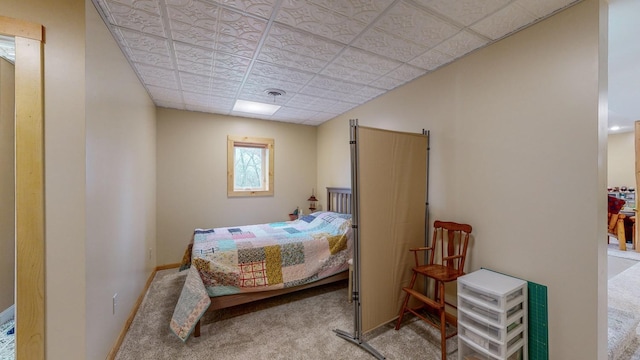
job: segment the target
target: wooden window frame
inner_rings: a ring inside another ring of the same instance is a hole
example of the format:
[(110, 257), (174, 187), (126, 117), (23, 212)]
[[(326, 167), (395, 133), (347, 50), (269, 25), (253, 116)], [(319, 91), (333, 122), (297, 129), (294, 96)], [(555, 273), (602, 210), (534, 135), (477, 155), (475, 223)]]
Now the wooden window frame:
[[(232, 197), (274, 196), (274, 158), (275, 151), (274, 140), (269, 138), (264, 138), (240, 136), (236, 136), (228, 135), (227, 140), (227, 196)], [(265, 174), (263, 169), (264, 182), (266, 186), (266, 190), (236, 190), (234, 186), (235, 176), (235, 147), (250, 147), (263, 148), (268, 151), (268, 164), (262, 168), (268, 172)]]

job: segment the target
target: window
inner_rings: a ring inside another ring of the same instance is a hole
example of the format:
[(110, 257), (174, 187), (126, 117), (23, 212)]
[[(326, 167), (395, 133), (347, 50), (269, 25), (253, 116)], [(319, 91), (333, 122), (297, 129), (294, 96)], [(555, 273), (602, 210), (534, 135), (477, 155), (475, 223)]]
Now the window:
[(232, 136), (228, 136), (228, 167), (227, 171), (228, 175), (228, 196), (271, 196), (274, 192), (274, 139)]

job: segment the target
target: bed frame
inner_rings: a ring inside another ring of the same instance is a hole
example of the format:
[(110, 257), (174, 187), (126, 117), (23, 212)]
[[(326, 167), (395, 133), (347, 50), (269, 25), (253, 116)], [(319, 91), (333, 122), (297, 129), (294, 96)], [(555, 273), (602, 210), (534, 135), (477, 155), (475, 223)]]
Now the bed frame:
[[(348, 269), (332, 276), (324, 278), (315, 282), (299, 286), (268, 291), (244, 293), (214, 297), (211, 298), (211, 303), (207, 311), (218, 310), (234, 306), (248, 303), (273, 297), (315, 287), (324, 285), (347, 279), (349, 278)], [(351, 213), (351, 189), (339, 187), (327, 187), (327, 211), (332, 211), (340, 213)], [(196, 325), (194, 332), (195, 338), (200, 336), (201, 319)]]

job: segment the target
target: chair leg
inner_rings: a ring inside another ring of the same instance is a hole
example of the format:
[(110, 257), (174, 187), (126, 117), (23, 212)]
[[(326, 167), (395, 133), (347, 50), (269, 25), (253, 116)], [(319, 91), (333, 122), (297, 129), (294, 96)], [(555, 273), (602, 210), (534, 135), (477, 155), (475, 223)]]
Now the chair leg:
[(440, 310), (439, 309), (440, 315), (440, 320), (441, 342), (441, 359), (446, 360), (446, 314), (445, 312), (444, 283), (439, 281), (438, 288), (441, 295), (440, 302), (442, 306)]
[[(395, 330), (399, 330), (402, 321), (410, 298), (410, 294), (407, 292), (402, 306), (400, 310), (399, 316), (395, 327)], [(409, 288), (413, 288), (414, 285), (417, 277), (417, 273), (413, 272), (412, 278), (409, 285)]]

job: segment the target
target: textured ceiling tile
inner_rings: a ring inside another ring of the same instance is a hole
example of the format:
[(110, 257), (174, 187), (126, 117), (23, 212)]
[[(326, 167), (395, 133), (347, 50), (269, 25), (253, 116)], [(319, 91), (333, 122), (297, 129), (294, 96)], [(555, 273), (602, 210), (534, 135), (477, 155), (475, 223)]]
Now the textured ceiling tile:
[(461, 32), (437, 46), (433, 49), (455, 58), (462, 56), (473, 50), (486, 45), (488, 41), (478, 36), (466, 31), (461, 31)]
[(313, 76), (313, 74), (306, 72), (291, 69), (266, 63), (256, 62), (250, 74), (254, 75), (272, 78), (273, 79), (286, 79), (291, 82), (302, 84), (307, 83)]
[(382, 77), (378, 74), (373, 74), (368, 72), (352, 69), (351, 72), (350, 77), (346, 80), (350, 80), (355, 83), (364, 85), (368, 84)]
[(214, 104), (209, 104), (205, 106), (195, 105), (190, 105), (188, 104), (184, 106), (186, 110), (190, 111), (207, 113), (222, 114), (226, 115), (230, 113), (231, 107), (223, 107), (221, 106), (219, 107)]
[(221, 4), (238, 10), (256, 15), (266, 19), (271, 17), (276, 0), (208, 0), (214, 3)]
[(390, 72), (385, 76), (400, 80), (410, 81), (425, 74), (425, 70), (409, 65), (405, 64)]
[(545, 17), (554, 12), (558, 10), (569, 6), (570, 5), (580, 2), (582, 0), (518, 0), (514, 3), (521, 6), (535, 15), (536, 18), (540, 18)]
[[(172, 89), (178, 89), (179, 87), (177, 81), (170, 79), (150, 76), (146, 75), (148, 76), (140, 76), (147, 85), (162, 87)], [(175, 100), (178, 101), (178, 99)]]
[(245, 71), (241, 69), (232, 69), (224, 67), (215, 67), (212, 75), (217, 78), (223, 79), (227, 79), (233, 81), (240, 82), (244, 79)]
[(344, 46), (338, 44), (317, 36), (313, 35), (294, 29), (280, 25), (274, 23), (265, 41), (265, 45), (280, 48), (292, 52), (318, 59), (328, 61), (332, 60), (338, 52), (342, 50)]
[(212, 78), (208, 76), (204, 76), (193, 74), (183, 72), (179, 72), (179, 76), (184, 89), (184, 85), (204, 86), (209, 87), (212, 81)]
[(354, 69), (333, 63), (332, 63), (320, 72), (320, 74), (337, 79), (344, 80), (351, 80), (351, 76)]
[(259, 19), (236, 12), (224, 9), (221, 12), (218, 33), (250, 41), (255, 43), (259, 42), (267, 25), (267, 21), (263, 19)]
[(211, 84), (211, 89), (214, 91), (224, 91), (232, 93), (237, 93), (242, 83), (238, 81), (232, 81), (227, 79), (213, 78)]
[(460, 30), (460, 28), (445, 22), (414, 6), (403, 2), (399, 2), (388, 12), (381, 17), (374, 25), (378, 28), (388, 33), (420, 44), (427, 47), (431, 47), (436, 45), (445, 39), (450, 37)]
[(513, 0), (484, 0), (480, 1), (476, 0), (457, 0), (453, 1), (449, 0), (414, 0), (415, 2), (451, 19), (453, 19), (464, 26), (468, 26), (496, 11), (507, 4)]
[(371, 28), (363, 33), (361, 37), (356, 40), (352, 45), (361, 49), (365, 50), (400, 61), (408, 61), (427, 50), (427, 46), (417, 44), (385, 32), (375, 28)]
[(157, 0), (98, 0), (100, 7), (106, 10), (112, 8), (108, 5), (113, 3), (114, 7), (118, 4), (122, 4), (138, 10), (140, 10), (160, 16), (161, 14), (160, 6)]
[(238, 38), (221, 34), (220, 34), (218, 38), (217, 45), (217, 50), (221, 51), (238, 56), (247, 57), (252, 57), (256, 50), (258, 45), (258, 43), (252, 41), (247, 39)]
[(182, 72), (194, 74), (202, 76), (212, 76), (213, 70), (213, 66), (199, 63), (190, 62), (182, 60), (183, 61), (178, 61), (178, 70)]
[(282, 4), (279, 12), (275, 19), (277, 21), (309, 32), (324, 37), (347, 44), (365, 28), (366, 24), (304, 0), (284, 0)]
[(216, 68), (226, 68), (246, 72), (250, 63), (250, 60), (246, 58), (229, 54), (219, 52), (215, 54), (214, 63)]
[(163, 101), (175, 101), (175, 99), (181, 99), (181, 94), (178, 90), (162, 88), (154, 86), (148, 86), (147, 88), (150, 94), (154, 100)]
[(323, 69), (326, 65), (328, 61), (313, 58), (299, 54), (290, 52), (276, 47), (268, 46), (263, 46), (257, 59), (261, 61), (302, 70), (317, 72)]
[(170, 21), (171, 31), (171, 37), (173, 40), (199, 46), (201, 47), (214, 49), (216, 46), (216, 40), (217, 34), (214, 32), (208, 31), (202, 28), (190, 26), (190, 25), (177, 21)]
[(137, 63), (141, 63), (169, 69), (173, 69), (173, 63), (172, 59), (168, 56), (163, 55), (138, 49), (126, 48), (125, 50), (130, 60)]
[(454, 59), (449, 55), (445, 54), (437, 50), (430, 50), (410, 61), (409, 64), (424, 69), (428, 70), (432, 70), (452, 61)]
[(169, 18), (173, 21), (178, 21), (187, 25), (197, 27), (211, 31), (215, 31), (217, 28), (217, 19), (219, 15), (220, 9), (219, 7), (208, 3), (195, 0), (166, 0), (167, 4), (167, 10)]
[[(317, 125), (385, 93), (476, 49), (573, 3), (578, 0), (282, 0), (93, 0), (103, 11), (104, 20), (156, 105), (188, 110), (255, 117), (260, 119)], [(232, 107), (237, 97), (266, 102), (274, 100), (283, 107), (274, 116), (257, 116), (241, 113), (232, 114)], [(263, 92), (268, 88), (283, 89), (287, 94), (274, 99)]]
[(320, 110), (325, 110), (328, 112), (338, 114), (343, 113), (357, 106), (356, 104), (342, 101), (336, 101), (331, 104), (331, 106), (328, 106)]
[[(221, 97), (214, 96), (207, 94), (200, 94), (187, 91), (184, 91), (183, 95), (186, 104), (194, 105), (198, 105), (202, 106), (211, 105), (215, 99), (218, 104), (223, 103), (219, 99)], [(228, 99), (226, 103), (231, 102), (230, 98), (226, 98)]]
[(532, 14), (517, 5), (511, 5), (502, 9), (490, 16), (478, 22), (470, 27), (475, 31), (492, 39), (496, 40), (536, 20)]
[(129, 5), (120, 3), (113, 1), (107, 2), (107, 4), (109, 11), (110, 21), (114, 24), (121, 27), (139, 31), (141, 32), (158, 36), (165, 36), (165, 32), (162, 20), (159, 14), (143, 11)]
[(176, 59), (179, 63), (182, 61), (187, 61), (192, 64), (193, 62), (207, 65), (213, 65), (213, 51), (209, 49), (198, 47), (187, 44), (176, 42), (174, 46), (176, 53)]
[(158, 107), (162, 107), (166, 108), (184, 110), (185, 106), (181, 99), (180, 102), (174, 101), (172, 101), (156, 100), (155, 103)]
[(114, 33), (116, 37), (125, 47), (146, 52), (152, 52), (163, 56), (170, 57), (171, 53), (168, 41), (165, 39), (122, 28), (115, 28)]
[(247, 79), (244, 86), (257, 86), (263, 90), (270, 88), (275, 88), (284, 90), (288, 93), (292, 93), (297, 92), (303, 87), (303, 84), (291, 82), (284, 79), (277, 79), (251, 74)]
[(295, 94), (285, 93), (287, 94), (279, 96), (274, 99), (273, 96), (268, 95), (264, 91), (257, 89), (252, 89), (245, 86), (238, 95), (238, 99), (260, 102), (266, 104), (281, 105), (285, 103), (291, 99)]
[(339, 13), (349, 18), (368, 23), (374, 20), (390, 5), (395, 1), (393, 0), (358, 0), (354, 1), (336, 0), (310, 0), (310, 2)]
[(311, 86), (306, 86), (298, 92), (302, 94), (318, 97), (321, 97), (327, 99), (338, 100), (342, 100), (346, 94), (343, 93), (335, 92), (331, 90), (323, 89)]
[(408, 81), (402, 80), (400, 80), (389, 77), (382, 77), (370, 83), (371, 86), (374, 86), (388, 90), (391, 90), (407, 82)]
[(318, 75), (308, 82), (308, 85), (311, 86), (327, 90), (335, 91), (348, 94), (357, 90), (362, 87), (362, 85), (346, 82), (323, 76)]
[(334, 62), (336, 64), (355, 69), (359, 69), (365, 71), (378, 74), (384, 74), (396, 68), (402, 64), (401, 62), (397, 61), (361, 50), (351, 47), (349, 47), (337, 57)]
[(361, 104), (372, 99), (384, 94), (387, 90), (369, 86), (364, 86), (355, 91), (351, 92), (349, 95), (344, 98), (344, 101), (356, 103)]
[(155, 67), (143, 64), (136, 64), (136, 69), (141, 76), (145, 78), (160, 78), (169, 80), (176, 81), (175, 73), (171, 70), (160, 68)]

